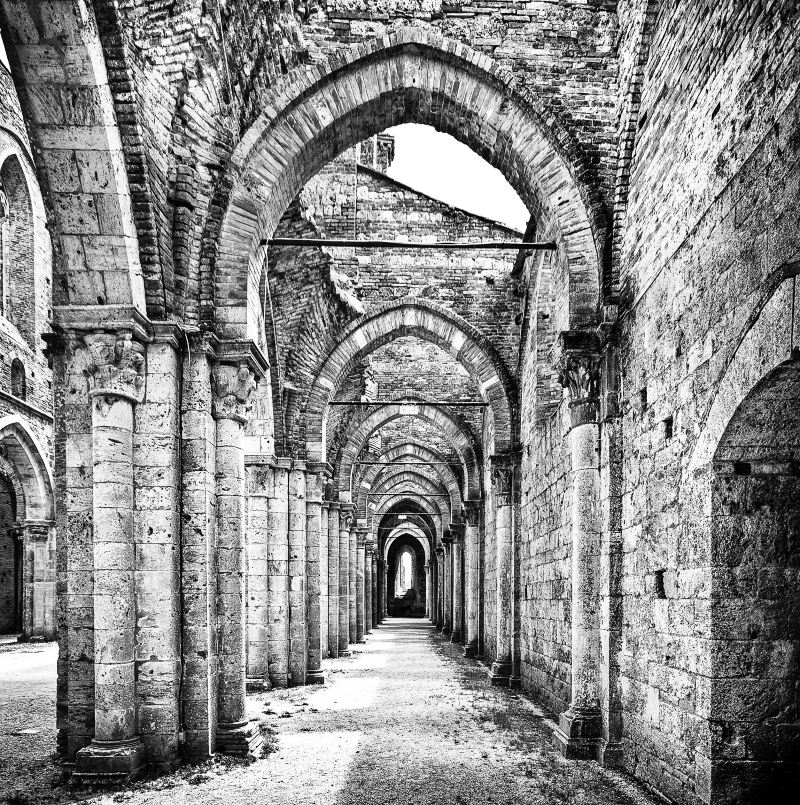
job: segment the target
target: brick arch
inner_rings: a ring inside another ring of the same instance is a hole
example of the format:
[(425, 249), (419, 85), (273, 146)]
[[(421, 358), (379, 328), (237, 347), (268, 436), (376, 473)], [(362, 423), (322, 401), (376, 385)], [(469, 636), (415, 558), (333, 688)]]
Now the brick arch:
[[(395, 476), (385, 481), (384, 485), (374, 491), (387, 495), (413, 494), (428, 501), (432, 508), (437, 511), (443, 522), (450, 522), (452, 518), (449, 499), (434, 496), (445, 492), (444, 487), (441, 487), (419, 475), (405, 473), (400, 476)], [(382, 497), (374, 501), (377, 510), (384, 498)]]
[(412, 490), (424, 496), (438, 495), (431, 501), (444, 517), (448, 513), (452, 522), (454, 512), (452, 499), (445, 499), (437, 496), (443, 494), (450, 494), (445, 486), (417, 472), (407, 471), (402, 471), (385, 476), (369, 493), (388, 494), (399, 487), (408, 490)]
[(24, 423), (15, 416), (0, 417), (0, 445), (1, 457), (17, 496), (17, 519), (54, 520), (54, 509), (53, 484), (49, 468), (40, 448)]
[(441, 512), (425, 497), (408, 491), (403, 491), (391, 498), (386, 498), (376, 509), (373, 515), (372, 524), (378, 523), (377, 528), (370, 528), (378, 534), (383, 518), (393, 513), (388, 510), (400, 504), (412, 503), (420, 508), (419, 514), (429, 517), (435, 534), (443, 533), (445, 519)]
[[(366, 490), (372, 488), (374, 484), (378, 483), (380, 475), (393, 469), (402, 470), (403, 458), (419, 459), (439, 462), (443, 460), (439, 454), (421, 445), (407, 443), (388, 450), (377, 459), (387, 461), (386, 466), (369, 465), (363, 474), (354, 475), (354, 487), (351, 491), (351, 496), (356, 502), (357, 511), (366, 512)], [(435, 474), (439, 479), (442, 485), (451, 495), (451, 506), (454, 511), (459, 511), (461, 506), (461, 490), (455, 475), (450, 467), (438, 466), (432, 466), (429, 471)], [(393, 462), (399, 460), (399, 465), (392, 467), (388, 462)]]
[(544, 112), (537, 98), (488, 57), (433, 30), (407, 27), (307, 68), (292, 71), (265, 95), (262, 114), (242, 138), (232, 157), (230, 179), (219, 193), (218, 204), (223, 213), (215, 265), (202, 282), (213, 282), (216, 322), (221, 335), (231, 338), (257, 338), (261, 313), (257, 289), (265, 249), (259, 244), (273, 233), (285, 209), (307, 181), (345, 148), (390, 126), (408, 122), (428, 124), (459, 139), (500, 170), (541, 222), (540, 230), (555, 238), (564, 266), (567, 298), (564, 329), (595, 323), (599, 301), (600, 269), (607, 230), (606, 217), (598, 190), (590, 186), (590, 167), (576, 140), (553, 112)]
[(423, 402), (408, 402), (380, 406), (356, 426), (345, 440), (338, 467), (339, 489), (340, 499), (352, 489), (352, 475), (354, 462), (371, 435), (376, 429), (401, 416), (418, 416), (438, 428), (459, 454), (464, 471), (466, 489), (470, 498), (480, 497), (481, 476), (477, 453), (472, 437), (463, 425), (444, 409), (428, 405)]
[(494, 451), (499, 452), (510, 449), (514, 441), (512, 411), (516, 405), (515, 385), (501, 359), (488, 340), (460, 316), (441, 305), (414, 297), (405, 297), (379, 306), (368, 315), (358, 319), (343, 331), (338, 344), (330, 353), (317, 374), (310, 390), (306, 407), (306, 449), (309, 460), (325, 460), (326, 435), (325, 431), (328, 403), (336, 393), (338, 381), (347, 375), (351, 367), (385, 344), (399, 337), (413, 335), (436, 344), (466, 368), (479, 385), (480, 396), (488, 402), (493, 416), (495, 440)]

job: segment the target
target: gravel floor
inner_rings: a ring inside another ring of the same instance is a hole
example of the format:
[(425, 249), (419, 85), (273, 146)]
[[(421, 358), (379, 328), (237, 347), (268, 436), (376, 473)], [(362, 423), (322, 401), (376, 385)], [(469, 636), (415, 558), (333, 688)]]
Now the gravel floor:
[[(252, 712), (273, 734), (271, 755), (250, 764), (223, 758), (115, 792), (89, 793), (61, 786), (52, 760), (55, 653), (53, 646), (16, 648), (10, 665), (8, 653), (0, 648), (0, 791), (10, 803), (40, 802), (147, 803), (238, 805), (257, 801), (274, 805), (367, 805), (426, 805), (430, 804), (555, 805), (559, 803), (603, 805), (648, 805), (652, 802), (630, 779), (591, 763), (566, 762), (552, 750), (552, 723), (522, 695), (488, 686), (485, 667), (461, 657), (461, 647), (444, 642), (425, 621), (393, 619), (373, 632), (365, 645), (356, 647), (353, 658), (327, 661), (327, 685), (259, 694), (248, 699)], [(40, 730), (33, 734), (21, 734), (24, 729)]]

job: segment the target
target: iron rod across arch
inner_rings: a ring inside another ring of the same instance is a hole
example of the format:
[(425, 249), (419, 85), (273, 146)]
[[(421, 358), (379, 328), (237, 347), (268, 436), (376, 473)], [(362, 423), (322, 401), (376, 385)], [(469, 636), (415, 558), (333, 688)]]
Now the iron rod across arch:
[(484, 249), (552, 251), (557, 248), (555, 242), (501, 241), (433, 241), (429, 242), (396, 240), (365, 240), (349, 238), (273, 238), (260, 241), (262, 245), (279, 247), (288, 246), (336, 247), (377, 248), (420, 249), (445, 249), (449, 250)]

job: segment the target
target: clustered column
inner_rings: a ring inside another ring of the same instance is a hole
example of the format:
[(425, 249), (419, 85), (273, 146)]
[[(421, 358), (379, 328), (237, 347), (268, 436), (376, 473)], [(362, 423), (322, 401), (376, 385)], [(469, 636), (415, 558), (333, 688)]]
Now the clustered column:
[(572, 597), (571, 663), (572, 683), (572, 697), (569, 709), (560, 716), (556, 737), (564, 755), (571, 758), (600, 759), (603, 727), (600, 703), (601, 675), (601, 651), (599, 594), (601, 525), (599, 500), (600, 494), (598, 392), (599, 356), (593, 351), (579, 345), (575, 348), (566, 347), (563, 354), (561, 380), (570, 393), (571, 428), (569, 433), (572, 471), (571, 531)]

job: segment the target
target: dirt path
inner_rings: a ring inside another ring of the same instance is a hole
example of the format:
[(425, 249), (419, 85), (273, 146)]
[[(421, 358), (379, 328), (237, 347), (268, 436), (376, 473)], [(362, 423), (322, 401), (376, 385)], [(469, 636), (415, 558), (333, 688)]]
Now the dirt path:
[[(15, 789), (25, 791), (29, 800), (147, 803), (243, 805), (247, 803), (337, 805), (430, 805), (436, 804), (549, 805), (572, 803), (628, 805), (651, 802), (626, 777), (609, 772), (595, 764), (567, 762), (551, 749), (553, 725), (524, 696), (488, 686), (485, 668), (461, 656), (461, 648), (445, 642), (423, 621), (393, 619), (376, 630), (351, 658), (325, 662), (329, 672), (327, 685), (261, 694), (249, 700), (253, 716), (261, 718), (274, 733), (274, 753), (249, 765), (225, 759), (138, 784), (133, 790), (91, 795), (50, 785), (53, 772), (42, 741), (28, 738), (27, 770), (16, 776)], [(40, 797), (34, 797), (26, 782), (38, 782)], [(52, 735), (52, 719), (48, 714), (42, 732)], [(23, 743), (24, 736), (3, 739)]]

